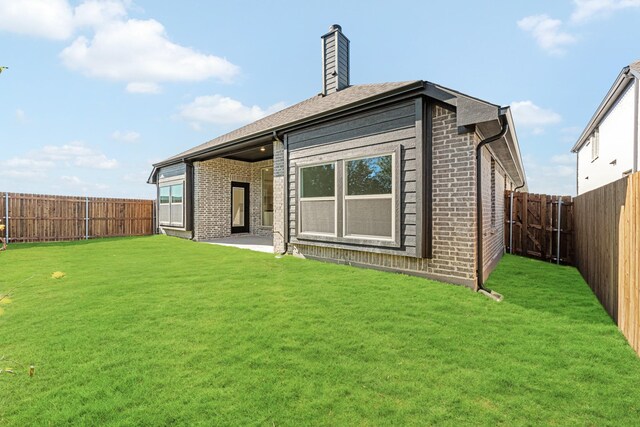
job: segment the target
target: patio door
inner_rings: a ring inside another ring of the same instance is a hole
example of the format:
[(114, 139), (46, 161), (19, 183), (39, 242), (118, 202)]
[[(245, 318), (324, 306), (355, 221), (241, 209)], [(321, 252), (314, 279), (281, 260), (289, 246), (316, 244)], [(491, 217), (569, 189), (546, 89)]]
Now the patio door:
[(231, 233), (247, 233), (250, 231), (249, 224), (250, 220), (249, 213), (249, 183), (231, 182)]

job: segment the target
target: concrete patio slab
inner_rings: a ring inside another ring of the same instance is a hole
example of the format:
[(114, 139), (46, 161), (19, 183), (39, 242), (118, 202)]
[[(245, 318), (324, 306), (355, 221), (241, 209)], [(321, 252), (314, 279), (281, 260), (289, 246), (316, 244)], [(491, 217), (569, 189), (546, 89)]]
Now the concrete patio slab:
[(273, 238), (269, 236), (243, 235), (233, 236), (225, 238), (216, 239), (204, 241), (206, 243), (233, 247), (267, 253), (273, 253)]

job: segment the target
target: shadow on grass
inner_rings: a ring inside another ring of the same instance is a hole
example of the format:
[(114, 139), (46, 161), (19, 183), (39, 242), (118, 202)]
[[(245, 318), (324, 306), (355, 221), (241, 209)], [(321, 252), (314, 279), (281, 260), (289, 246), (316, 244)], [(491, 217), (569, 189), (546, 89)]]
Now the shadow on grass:
[(568, 266), (559, 266), (554, 264), (513, 255), (505, 255), (496, 269), (491, 275), (487, 282), (488, 287), (497, 291), (505, 296), (505, 301), (529, 310), (534, 310), (558, 316), (563, 316), (575, 321), (587, 322), (591, 324), (609, 324), (613, 321), (606, 313), (593, 293), (576, 268)]

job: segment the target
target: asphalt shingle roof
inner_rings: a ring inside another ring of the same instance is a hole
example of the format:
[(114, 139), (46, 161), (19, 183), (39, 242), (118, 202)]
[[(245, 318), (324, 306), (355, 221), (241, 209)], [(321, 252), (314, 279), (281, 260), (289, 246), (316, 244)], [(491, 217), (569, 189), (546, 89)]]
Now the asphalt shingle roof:
[(415, 84), (421, 81), (412, 81), (355, 85), (325, 96), (320, 94), (289, 107), (216, 138), (178, 154), (167, 159), (160, 163), (164, 163), (194, 155), (208, 149), (273, 130), (276, 130), (284, 126), (319, 115), (328, 111), (338, 109), (361, 101)]

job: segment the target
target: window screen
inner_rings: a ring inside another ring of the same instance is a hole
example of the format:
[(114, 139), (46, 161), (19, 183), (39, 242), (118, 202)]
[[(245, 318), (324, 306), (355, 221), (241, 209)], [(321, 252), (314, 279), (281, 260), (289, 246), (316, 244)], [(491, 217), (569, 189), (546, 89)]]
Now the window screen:
[(389, 198), (383, 199), (374, 198), (370, 199), (347, 199), (345, 202), (345, 234), (356, 236), (376, 236), (386, 238), (392, 238), (393, 199)]
[(298, 218), (300, 222), (299, 229), (301, 233), (316, 234), (324, 234), (335, 235), (336, 231), (335, 165), (334, 163), (304, 167), (299, 169), (300, 177), (300, 201), (299, 206), (300, 212)]
[(300, 204), (300, 220), (301, 224), (300, 231), (303, 233), (335, 234), (335, 200), (303, 200)]

